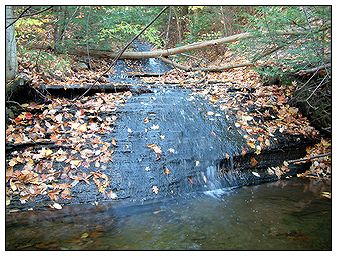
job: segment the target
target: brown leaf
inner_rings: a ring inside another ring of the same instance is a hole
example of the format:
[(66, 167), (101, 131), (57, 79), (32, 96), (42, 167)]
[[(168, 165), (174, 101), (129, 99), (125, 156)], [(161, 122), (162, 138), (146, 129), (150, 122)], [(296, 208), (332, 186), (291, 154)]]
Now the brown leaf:
[(253, 168), (254, 167), (258, 164), (258, 162), (253, 156), (250, 160), (250, 164)]
[(164, 171), (165, 175), (169, 175), (170, 171), (166, 166)]

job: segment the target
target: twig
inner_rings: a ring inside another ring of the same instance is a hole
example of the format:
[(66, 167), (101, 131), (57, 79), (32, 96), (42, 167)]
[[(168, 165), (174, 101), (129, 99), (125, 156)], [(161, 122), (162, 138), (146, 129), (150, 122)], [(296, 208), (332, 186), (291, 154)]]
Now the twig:
[(287, 161), (289, 164), (292, 163), (296, 163), (310, 160), (323, 157), (330, 156), (331, 156), (331, 152), (327, 153), (321, 154), (306, 158), (298, 159)]
[(113, 60), (112, 62), (106, 71), (101, 74), (100, 77), (98, 77), (92, 85), (92, 86), (87, 89), (80, 97), (74, 99), (73, 101), (80, 99), (82, 99), (91, 89), (94, 85), (96, 85), (99, 80), (110, 71), (110, 70), (125, 51), (131, 44), (134, 40), (135, 40), (149, 27), (153, 24), (166, 9), (168, 9), (169, 6), (165, 6), (150, 23), (146, 26), (134, 37), (129, 41), (126, 45)]
[(324, 80), (325, 80), (328, 75), (326, 75), (319, 84), (310, 95), (310, 96), (307, 97), (306, 101), (308, 101), (313, 95), (322, 84)]
[(20, 19), (24, 14), (25, 13), (33, 6), (30, 6), (26, 8), (15, 20), (8, 25), (7, 24), (6, 29), (10, 27)]
[(316, 73), (314, 72), (319, 71), (328, 67), (331, 67), (331, 63), (327, 63), (327, 64), (322, 65), (318, 67), (313, 68), (304, 70), (301, 70), (295, 73), (298, 75), (301, 75), (311, 73)]
[(10, 103), (18, 105), (20, 108), (24, 109), (21, 105), (21, 104), (15, 101), (14, 101), (9, 100), (5, 102), (7, 103), (11, 104)]
[[(49, 7), (44, 9), (31, 14), (22, 15), (20, 18), (35, 16), (36, 15), (46, 11), (54, 7), (55, 6), (51, 6)], [(6, 18), (9, 19), (18, 19), (16, 18)]]

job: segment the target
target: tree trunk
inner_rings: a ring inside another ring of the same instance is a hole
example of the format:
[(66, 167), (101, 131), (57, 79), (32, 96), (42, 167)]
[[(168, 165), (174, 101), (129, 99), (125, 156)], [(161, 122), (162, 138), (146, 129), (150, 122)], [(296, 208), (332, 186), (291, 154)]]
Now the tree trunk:
[[(174, 48), (158, 50), (151, 51), (145, 52), (125, 52), (117, 58), (122, 59), (138, 59), (151, 58), (166, 57), (172, 55), (179, 54), (211, 46), (216, 46), (222, 44), (234, 42), (240, 40), (252, 38), (257, 37), (251, 33), (248, 32), (217, 39), (202, 42), (198, 42), (178, 47)], [(119, 54), (114, 52), (95, 50), (90, 50), (90, 55), (95, 57), (108, 58), (115, 58)], [(294, 31), (275, 31), (275, 33), (279, 35), (296, 36), (305, 34), (307, 32), (292, 30)], [(87, 51), (84, 49), (79, 49), (73, 50), (69, 49), (68, 52), (69, 54), (82, 55), (84, 56), (87, 55)]]
[[(167, 49), (150, 51), (148, 52), (124, 52), (120, 57), (120, 59), (137, 59), (150, 58), (165, 57), (190, 51), (207, 47), (236, 41), (241, 39), (245, 39), (253, 37), (250, 33), (244, 33), (235, 35), (228, 37), (207, 41), (194, 43), (179, 47)], [(119, 54), (105, 51), (94, 50), (90, 50), (90, 55), (99, 57), (114, 58)], [(82, 49), (73, 51), (69, 50), (70, 55), (71, 54), (86, 55), (86, 50)]]
[[(6, 41), (5, 45), (6, 51), (6, 57), (5, 55), (6, 61), (6, 82), (10, 81), (10, 80), (14, 79), (17, 73), (18, 66), (17, 59), (16, 41), (15, 38), (15, 26), (14, 24), (12, 25), (6, 29)], [(13, 13), (12, 6), (6, 6), (6, 26), (8, 26), (13, 20)]]

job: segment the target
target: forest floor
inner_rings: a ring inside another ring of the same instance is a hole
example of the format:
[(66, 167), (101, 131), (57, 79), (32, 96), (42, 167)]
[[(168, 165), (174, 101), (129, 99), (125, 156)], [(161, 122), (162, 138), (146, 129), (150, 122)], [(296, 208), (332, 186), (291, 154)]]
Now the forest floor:
[[(111, 179), (104, 172), (105, 164), (114, 159), (114, 152), (119, 142), (114, 139), (107, 141), (103, 135), (112, 131), (118, 118), (117, 113), (133, 95), (130, 91), (115, 93), (99, 93), (85, 97), (80, 100), (74, 100), (49, 96), (45, 103), (31, 103), (20, 104), (18, 113), (10, 118), (6, 128), (6, 205), (10, 205), (12, 197), (19, 197), (22, 205), (40, 195), (46, 195), (55, 203), (50, 206), (57, 209), (63, 207), (58, 203), (58, 198), (67, 199), (72, 197), (71, 189), (79, 183), (94, 184), (98, 191), (108, 198), (115, 199), (117, 195), (111, 190), (107, 190)], [(297, 108), (290, 106), (288, 102), (294, 91), (296, 85), (263, 85), (258, 73), (247, 67), (217, 73), (187, 72), (174, 69), (159, 77), (142, 77), (144, 83), (168, 85), (173, 84), (182, 88), (188, 88), (196, 95), (200, 95), (220, 112), (237, 117), (234, 123), (236, 129), (243, 131), (246, 146), (242, 148), (242, 155), (253, 150), (257, 156), (273, 144), (276, 133), (302, 136), (316, 139), (320, 142), (307, 149), (307, 158), (331, 152), (331, 140), (322, 138), (317, 130), (311, 126), (307, 118), (303, 116)], [(92, 60), (92, 71), (78, 64), (78, 59), (73, 58), (73, 68), (68, 75), (63, 77), (47, 75), (31, 68), (30, 63), (20, 63), (20, 71), (26, 73), (31, 79), (33, 86), (37, 86), (42, 83), (56, 84), (92, 83), (109, 66), (106, 60)], [(323, 157), (311, 159), (311, 167), (299, 176), (325, 180), (331, 178), (331, 154)], [(267, 171), (280, 176), (287, 172), (288, 163), (284, 161), (283, 165), (274, 167)], [(162, 149), (154, 144), (148, 147), (159, 157)], [(84, 168), (101, 168), (101, 171), (92, 171), (84, 172), (78, 171), (79, 167)], [(209, 110), (206, 114), (210, 119), (218, 114)], [(257, 165), (256, 159), (251, 158), (251, 166)], [(159, 188), (153, 187), (153, 193), (157, 193)], [(103, 77), (101, 83), (108, 83)], [(233, 59), (234, 64), (239, 59)], [(149, 121), (144, 118), (144, 123)]]

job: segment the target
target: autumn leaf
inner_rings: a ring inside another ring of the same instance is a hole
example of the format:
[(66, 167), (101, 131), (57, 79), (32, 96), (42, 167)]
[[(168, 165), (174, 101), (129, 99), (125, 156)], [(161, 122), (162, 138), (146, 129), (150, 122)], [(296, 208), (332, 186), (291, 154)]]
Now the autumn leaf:
[(251, 147), (253, 149), (255, 149), (255, 145), (253, 141), (251, 141), (251, 140), (247, 142), (247, 145)]
[(154, 144), (147, 144), (147, 147), (151, 149), (156, 153), (156, 158), (157, 156), (156, 160), (159, 160), (162, 153), (162, 150), (161, 149), (158, 145)]
[(256, 148), (255, 154), (259, 155), (261, 153), (261, 149), (262, 150), (260, 145), (257, 145)]
[(14, 166), (18, 163), (17, 162), (14, 158), (9, 161), (9, 166), (13, 167)]
[(253, 175), (257, 177), (260, 177), (259, 173), (255, 172), (252, 172)]
[(157, 186), (153, 186), (152, 188), (152, 192), (156, 194), (158, 194), (159, 190)]
[(24, 119), (32, 119), (33, 115), (29, 112), (26, 112), (24, 117), (26, 118)]
[(111, 140), (111, 144), (114, 146), (117, 146), (117, 143), (115, 139), (114, 138)]
[(258, 162), (253, 156), (250, 160), (250, 164), (253, 168), (254, 167), (258, 164)]
[(55, 120), (59, 123), (63, 122), (62, 121), (62, 114), (59, 114), (55, 116)]
[(87, 125), (85, 124), (81, 124), (83, 125), (78, 126), (77, 130), (81, 132), (86, 132), (87, 130)]
[(159, 129), (159, 125), (152, 125), (151, 128), (153, 130), (158, 130)]
[(62, 208), (63, 207), (59, 204), (55, 202), (54, 203), (52, 206), (54, 208), (58, 210), (61, 210)]
[(170, 171), (166, 166), (164, 170), (165, 175), (169, 175)]

